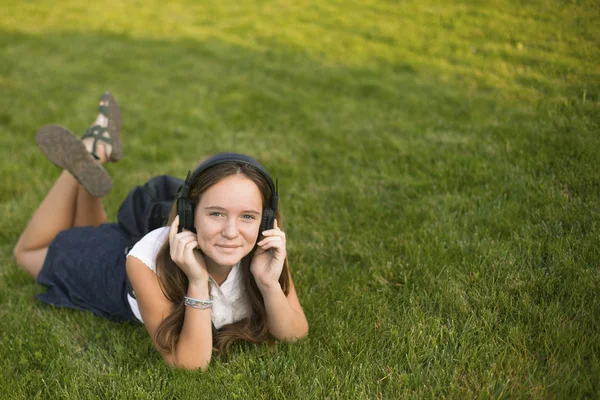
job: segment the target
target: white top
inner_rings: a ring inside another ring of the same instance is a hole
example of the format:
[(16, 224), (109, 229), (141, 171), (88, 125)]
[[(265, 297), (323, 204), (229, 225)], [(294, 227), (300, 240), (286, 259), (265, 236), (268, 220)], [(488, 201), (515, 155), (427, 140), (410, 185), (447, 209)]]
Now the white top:
[[(210, 295), (213, 301), (212, 308), (212, 321), (215, 327), (218, 329), (225, 325), (241, 320), (247, 317), (251, 316), (252, 310), (245, 296), (238, 263), (232, 269), (225, 281), (219, 286), (213, 278), (209, 276), (210, 282)], [(165, 240), (168, 238), (169, 227), (161, 227), (149, 233), (138, 242), (134, 246), (129, 252), (127, 256), (132, 256), (140, 260), (149, 268), (156, 273), (156, 257)], [(133, 313), (139, 321), (143, 322), (137, 301), (128, 294), (127, 298)]]

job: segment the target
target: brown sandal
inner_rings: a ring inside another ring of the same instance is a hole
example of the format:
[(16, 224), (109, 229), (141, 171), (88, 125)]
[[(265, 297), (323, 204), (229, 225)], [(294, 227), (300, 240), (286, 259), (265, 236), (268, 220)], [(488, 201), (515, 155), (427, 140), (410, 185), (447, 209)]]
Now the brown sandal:
[(103, 166), (94, 159), (80, 139), (67, 129), (58, 125), (45, 125), (38, 130), (36, 134), (36, 141), (38, 146), (44, 155), (54, 164), (70, 172), (74, 177), (84, 188), (89, 193), (95, 197), (102, 197), (111, 191), (112, 185), (112, 180)]
[[(107, 91), (101, 97), (99, 101), (98, 112), (108, 119), (108, 124), (106, 128), (99, 125), (93, 125), (86, 130), (81, 139), (89, 138), (90, 137), (94, 139), (92, 146), (91, 155), (98, 160), (99, 158), (96, 153), (96, 147), (99, 140), (110, 146), (110, 154), (108, 161), (118, 162), (122, 157), (122, 144), (120, 135), (120, 131), (122, 126), (122, 122), (120, 110), (118, 105), (111, 93)], [(110, 136), (104, 136), (106, 132)]]

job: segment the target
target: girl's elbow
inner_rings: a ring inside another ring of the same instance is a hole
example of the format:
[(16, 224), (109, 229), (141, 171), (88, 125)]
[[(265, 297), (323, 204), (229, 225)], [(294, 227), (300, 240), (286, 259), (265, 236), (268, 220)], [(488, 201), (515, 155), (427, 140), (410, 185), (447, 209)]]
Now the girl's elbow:
[(308, 323), (306, 322), (302, 327), (299, 333), (300, 333), (296, 340), (299, 340), (304, 338), (308, 335), (309, 327)]
[(171, 367), (179, 369), (192, 370), (200, 370), (204, 373), (208, 368), (211, 360), (210, 356), (202, 360), (188, 360), (184, 358), (179, 358), (172, 354), (163, 356), (165, 363)]
[(176, 368), (184, 369), (192, 371), (195, 371), (200, 370), (201, 372), (205, 372), (208, 368), (210, 361), (207, 361), (199, 365), (194, 363), (190, 364), (181, 364), (176, 366)]
[(171, 366), (178, 369), (183, 369), (192, 371), (199, 370), (203, 372), (204, 372), (208, 369), (210, 362), (210, 360), (204, 360), (199, 363), (197, 362), (174, 362)]
[(309, 328), (308, 323), (305, 323), (297, 329), (296, 330), (293, 334), (284, 336), (279, 338), (278, 339), (284, 342), (293, 343), (294, 343), (306, 337), (308, 333)]

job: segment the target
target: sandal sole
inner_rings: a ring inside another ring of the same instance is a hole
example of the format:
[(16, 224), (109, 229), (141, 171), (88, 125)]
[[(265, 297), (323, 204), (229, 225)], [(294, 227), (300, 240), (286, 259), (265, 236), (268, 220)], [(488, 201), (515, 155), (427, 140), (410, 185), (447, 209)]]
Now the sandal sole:
[(70, 172), (73, 176), (83, 187), (88, 193), (95, 197), (102, 197), (109, 193), (112, 187), (112, 180), (106, 170), (90, 155), (80, 139), (75, 136), (70, 130), (58, 125), (45, 125), (36, 132), (36, 143), (42, 152), (50, 162)]
[(109, 108), (108, 124), (107, 129), (111, 137), (112, 143), (112, 151), (109, 159), (113, 162), (116, 162), (122, 159), (123, 155), (120, 133), (122, 125), (122, 119), (120, 109), (111, 92), (107, 92), (100, 98), (109, 101), (108, 110)]

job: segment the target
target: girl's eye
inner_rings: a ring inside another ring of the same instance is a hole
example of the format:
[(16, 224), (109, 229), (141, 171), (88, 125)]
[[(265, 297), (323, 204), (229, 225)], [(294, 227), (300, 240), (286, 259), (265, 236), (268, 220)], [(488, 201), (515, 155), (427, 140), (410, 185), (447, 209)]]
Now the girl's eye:
[(220, 216), (223, 214), (219, 212), (212, 212), (208, 215), (213, 216)]
[(252, 215), (245, 215), (242, 217), (243, 219), (252, 220), (256, 218)]

